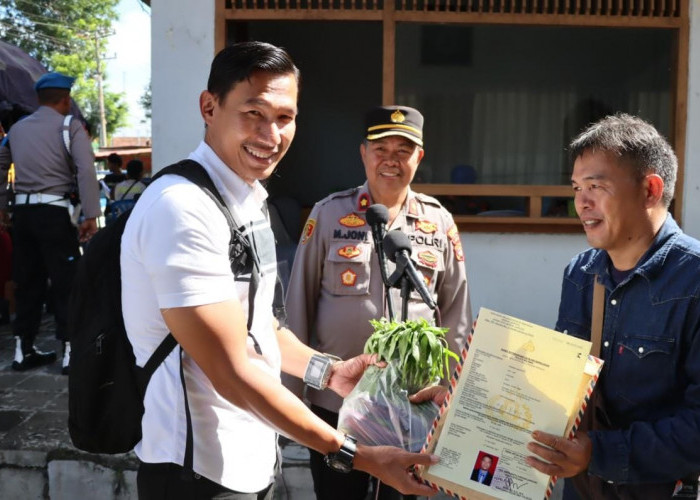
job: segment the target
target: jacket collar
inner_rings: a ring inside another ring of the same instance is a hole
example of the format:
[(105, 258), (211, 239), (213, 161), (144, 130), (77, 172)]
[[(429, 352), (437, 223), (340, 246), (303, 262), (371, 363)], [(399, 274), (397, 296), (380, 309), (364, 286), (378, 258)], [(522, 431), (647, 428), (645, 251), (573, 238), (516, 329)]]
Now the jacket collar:
[[(663, 267), (669, 252), (672, 247), (675, 240), (683, 232), (669, 213), (664, 223), (658, 232), (650, 246), (639, 261), (628, 279), (635, 274), (639, 274), (650, 279), (659, 273)], [(609, 275), (610, 258), (606, 250), (596, 249), (588, 262), (581, 267), (582, 271), (588, 274), (597, 275), (603, 277)]]

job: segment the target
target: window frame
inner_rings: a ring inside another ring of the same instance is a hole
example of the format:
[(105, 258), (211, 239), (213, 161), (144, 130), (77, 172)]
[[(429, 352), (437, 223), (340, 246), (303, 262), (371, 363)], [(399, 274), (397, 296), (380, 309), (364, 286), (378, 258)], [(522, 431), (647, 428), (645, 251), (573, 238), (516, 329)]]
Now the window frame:
[[(671, 84), (671, 126), (670, 141), (677, 155), (679, 164), (674, 201), (671, 210), (676, 220), (682, 220), (687, 110), (689, 47), (689, 2), (682, 0), (531, 0), (392, 0), (215, 0), (215, 48), (217, 52), (225, 46), (229, 21), (374, 21), (382, 23), (382, 102), (389, 105), (395, 100), (396, 31), (398, 23), (429, 23), (476, 25), (480, 24), (667, 29), (673, 32)], [(435, 196), (514, 196), (527, 198), (525, 216), (509, 217), (470, 215), (453, 215), (461, 231), (476, 232), (515, 232), (560, 233), (583, 232), (577, 217), (542, 217), (542, 197), (573, 197), (570, 185), (499, 185), (413, 184), (411, 189)]]

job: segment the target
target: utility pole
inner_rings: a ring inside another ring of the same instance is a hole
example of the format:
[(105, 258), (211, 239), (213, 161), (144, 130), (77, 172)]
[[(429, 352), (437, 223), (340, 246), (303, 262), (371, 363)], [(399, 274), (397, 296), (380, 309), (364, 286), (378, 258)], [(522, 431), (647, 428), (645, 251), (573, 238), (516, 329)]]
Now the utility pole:
[(106, 129), (106, 119), (104, 107), (103, 81), (102, 76), (102, 70), (101, 57), (99, 43), (99, 37), (96, 31), (94, 35), (96, 62), (96, 77), (98, 88), (98, 97), (100, 121), (100, 126), (99, 141), (100, 147), (106, 147), (107, 143), (106, 138), (107, 138)]

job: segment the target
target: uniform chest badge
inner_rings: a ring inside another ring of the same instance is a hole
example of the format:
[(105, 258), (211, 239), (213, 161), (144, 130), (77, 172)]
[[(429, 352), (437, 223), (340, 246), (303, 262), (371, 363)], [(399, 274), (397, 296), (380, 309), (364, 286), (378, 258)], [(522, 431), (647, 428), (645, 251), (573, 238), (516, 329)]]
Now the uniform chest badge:
[(348, 269), (341, 273), (341, 281), (344, 286), (354, 286), (357, 278), (357, 274), (350, 269)]
[(357, 246), (351, 245), (346, 245), (338, 250), (338, 255), (347, 259), (351, 259), (356, 257), (361, 254), (361, 250)]
[(361, 211), (366, 211), (370, 205), (369, 194), (367, 193), (363, 193), (359, 196), (358, 201), (358, 210)]
[(436, 268), (438, 264), (438, 260), (436, 256), (430, 251), (418, 252), (417, 257), (419, 262), (424, 265), (431, 268)]
[(306, 223), (303, 229), (302, 234), (301, 245), (306, 244), (313, 234), (315, 229), (316, 224), (316, 220), (309, 218)]
[(422, 232), (426, 234), (431, 234), (437, 232), (437, 224), (428, 220), (420, 219), (415, 222), (415, 229)]
[(360, 217), (354, 213), (350, 213), (339, 219), (339, 223), (344, 226), (353, 228), (358, 227), (365, 225), (365, 220)]

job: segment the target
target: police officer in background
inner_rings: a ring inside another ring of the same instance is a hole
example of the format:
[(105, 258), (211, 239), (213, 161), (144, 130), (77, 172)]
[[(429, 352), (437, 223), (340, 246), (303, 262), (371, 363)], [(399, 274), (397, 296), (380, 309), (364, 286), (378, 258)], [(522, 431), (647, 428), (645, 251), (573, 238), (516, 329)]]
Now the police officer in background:
[[(472, 321), (464, 258), (458, 230), (449, 212), (435, 198), (411, 191), (409, 186), (423, 157), (423, 117), (417, 109), (401, 106), (376, 107), (366, 114), (365, 138), (359, 149), (368, 179), (362, 186), (332, 194), (315, 205), (306, 223), (293, 265), (286, 301), (290, 329), (306, 344), (313, 343), (316, 350), (346, 359), (360, 354), (372, 330), (369, 320), (388, 316), (384, 301), (384, 286), (370, 228), (365, 213), (372, 204), (384, 204), (390, 212), (386, 230), (402, 230), (412, 242), (412, 256), (440, 310), (442, 326), (449, 327), (447, 337), (450, 348), (458, 353), (463, 346)], [(321, 455), (311, 450), (311, 469), (317, 498), (321, 500), (362, 500), (367, 496), (369, 476), (359, 470), (343, 474), (327, 468)], [(306, 395), (314, 412), (335, 428), (342, 399), (328, 391), (317, 391), (307, 387)], [(408, 307), (408, 317), (434, 319), (434, 312), (413, 291)], [(385, 486), (379, 486), (379, 499), (400, 498), (399, 493)], [(304, 387), (286, 378), (284, 382), (300, 396)], [(399, 289), (392, 289), (393, 304), (400, 305)], [(395, 267), (389, 261), (389, 274)]]
[[(52, 363), (56, 358), (56, 352), (40, 352), (33, 345), (40, 323), (47, 278), (51, 279), (51, 301), (56, 321), (56, 337), (63, 342), (63, 374), (67, 373), (70, 354), (69, 334), (66, 320), (68, 296), (79, 253), (79, 241), (86, 242), (97, 230), (96, 217), (100, 215), (99, 192), (90, 140), (80, 120), (68, 118), (71, 105), (70, 90), (75, 79), (59, 73), (47, 73), (36, 82), (35, 88), (40, 106), (34, 113), (14, 124), (0, 150), (0, 178), (4, 179), (11, 163), (15, 163), (15, 200), (13, 206), (13, 273), (16, 283), (16, 319), (14, 325), (16, 351), (12, 368), (20, 371)], [(75, 201), (75, 189), (76, 179), (84, 219), (76, 229), (71, 220), (71, 200)], [(5, 211), (8, 203), (6, 183), (0, 184), (0, 211)]]

